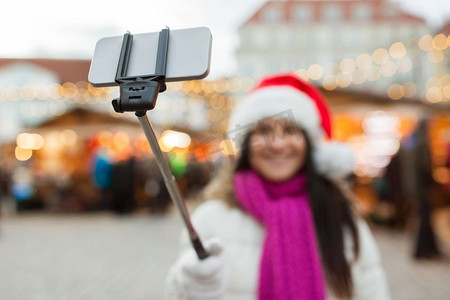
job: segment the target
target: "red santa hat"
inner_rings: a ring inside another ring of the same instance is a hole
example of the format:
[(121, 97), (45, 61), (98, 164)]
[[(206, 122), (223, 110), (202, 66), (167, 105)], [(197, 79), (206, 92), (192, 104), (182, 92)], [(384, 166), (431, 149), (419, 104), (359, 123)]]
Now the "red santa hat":
[(228, 128), (228, 137), (234, 141), (238, 148), (243, 139), (258, 122), (266, 118), (286, 118), (299, 125), (305, 130), (313, 145), (313, 156), (317, 170), (325, 176), (331, 179), (338, 179), (349, 175), (353, 170), (354, 162), (352, 150), (348, 145), (332, 141), (331, 117), (327, 103), (317, 88), (301, 79), (293, 74), (279, 74), (264, 78), (253, 89), (237, 106), (230, 117)]

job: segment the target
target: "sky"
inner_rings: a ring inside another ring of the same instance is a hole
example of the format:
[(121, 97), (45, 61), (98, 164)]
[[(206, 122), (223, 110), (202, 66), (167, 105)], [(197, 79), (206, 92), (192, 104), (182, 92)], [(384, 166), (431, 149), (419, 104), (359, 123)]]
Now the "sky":
[[(237, 30), (249, 16), (266, 1), (262, 0), (137, 0), (128, 1), (80, 0), (75, 1), (33, 0), (4, 1), (1, 9), (2, 13), (0, 20), (0, 35), (2, 39), (0, 46), (0, 58), (46, 58), (69, 59), (91, 59), (94, 52), (96, 42), (103, 37), (121, 35), (128, 31), (132, 33), (141, 33), (158, 31), (167, 26), (171, 29), (177, 29), (201, 26), (206, 26), (211, 30), (213, 37), (210, 77), (231, 75), (235, 69), (234, 52), (238, 44)], [(434, 27), (440, 26), (445, 19), (450, 20), (450, 0), (397, 0), (406, 11), (423, 17)]]

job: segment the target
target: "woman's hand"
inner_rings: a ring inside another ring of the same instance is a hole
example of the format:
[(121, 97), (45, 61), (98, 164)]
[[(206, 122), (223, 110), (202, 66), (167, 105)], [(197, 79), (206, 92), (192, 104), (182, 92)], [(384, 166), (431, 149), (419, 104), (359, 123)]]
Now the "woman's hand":
[(180, 267), (180, 271), (177, 278), (178, 284), (182, 286), (186, 293), (188, 299), (204, 300), (221, 299), (223, 294), (227, 287), (229, 276), (229, 271), (220, 254), (222, 250), (222, 243), (218, 238), (214, 238), (205, 242), (205, 247), (210, 256), (204, 260), (199, 260), (194, 250), (192, 249), (182, 256), (179, 261)]

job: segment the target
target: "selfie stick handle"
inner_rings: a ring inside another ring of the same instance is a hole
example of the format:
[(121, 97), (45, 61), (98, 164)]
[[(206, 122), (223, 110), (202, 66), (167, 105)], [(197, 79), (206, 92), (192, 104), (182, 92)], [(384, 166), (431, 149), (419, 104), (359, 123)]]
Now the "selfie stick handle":
[(166, 158), (160, 147), (152, 126), (147, 116), (147, 110), (153, 109), (155, 105), (158, 93), (166, 90), (165, 76), (169, 35), (169, 29), (167, 28), (160, 31), (156, 68), (156, 74), (134, 77), (127, 77), (126, 72), (130, 55), (132, 42), (132, 35), (127, 32), (124, 36), (118, 68), (116, 75), (116, 81), (120, 86), (120, 99), (114, 99), (112, 103), (115, 111), (121, 113), (125, 111), (134, 111), (143, 129), (161, 172), (169, 194), (180, 213), (187, 228), (192, 245), (199, 259), (204, 259), (209, 256), (191, 222), (188, 211)]
[(190, 220), (188, 211), (175, 182), (175, 179), (172, 173), (165, 157), (160, 148), (151, 124), (146, 114), (141, 115), (140, 112), (135, 112), (140, 122), (155, 157), (167, 188), (170, 195), (182, 216), (189, 233), (192, 244), (199, 258), (202, 259), (208, 257), (208, 254), (205, 250)]

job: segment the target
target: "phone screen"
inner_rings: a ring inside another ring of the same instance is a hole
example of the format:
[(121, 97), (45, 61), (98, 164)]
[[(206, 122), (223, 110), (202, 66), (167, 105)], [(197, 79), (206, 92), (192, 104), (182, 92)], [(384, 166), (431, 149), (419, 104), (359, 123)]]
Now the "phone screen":
[[(209, 72), (210, 64), (212, 37), (210, 30), (205, 27), (170, 30), (169, 37), (166, 71), (166, 81), (179, 81), (201, 79), (207, 76)], [(90, 68), (88, 79), (91, 84), (98, 87), (107, 86), (116, 86), (115, 78), (119, 60), (123, 36), (115, 36), (102, 38), (97, 42)], [(155, 70), (159, 36), (159, 31), (150, 33), (134, 34), (128, 67), (126, 76), (140, 76), (154, 74)]]

